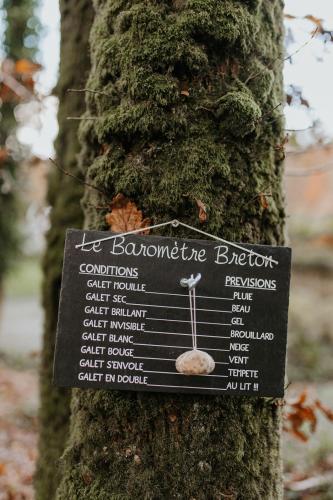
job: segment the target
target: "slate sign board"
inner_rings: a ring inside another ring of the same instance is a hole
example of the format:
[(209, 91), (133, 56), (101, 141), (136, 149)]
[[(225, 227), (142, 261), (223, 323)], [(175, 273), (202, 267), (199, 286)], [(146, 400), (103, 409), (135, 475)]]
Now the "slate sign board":
[[(59, 386), (103, 389), (210, 394), (235, 394), (283, 397), (290, 273), (291, 249), (258, 245), (241, 245), (271, 259), (265, 259), (217, 241), (131, 235), (77, 248), (78, 244), (90, 242), (111, 235), (105, 232), (73, 230), (67, 232), (65, 251), (54, 369), (54, 383)], [(180, 287), (180, 280), (201, 273), (202, 277), (196, 289), (197, 327), (198, 348), (209, 353), (216, 362), (215, 370), (209, 375), (183, 375), (176, 372), (175, 363), (178, 356), (192, 347), (192, 341), (188, 290)]]

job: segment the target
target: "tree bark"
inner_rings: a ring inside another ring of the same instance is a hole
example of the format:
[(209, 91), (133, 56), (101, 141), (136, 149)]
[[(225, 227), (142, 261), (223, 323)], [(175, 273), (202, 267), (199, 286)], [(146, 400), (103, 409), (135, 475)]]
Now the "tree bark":
[[(108, 192), (111, 198), (120, 191), (131, 198), (156, 223), (178, 218), (191, 225), (199, 225), (196, 200), (201, 200), (207, 208), (208, 220), (204, 229), (230, 240), (274, 245), (283, 243), (284, 209), (281, 189), (282, 155), (283, 120), (281, 115), (283, 50), (282, 6), (281, 0), (164, 0), (95, 0), (96, 14), (91, 36), (92, 66), (88, 87), (101, 92), (88, 94), (87, 119), (81, 127), (82, 157), (89, 181)], [(73, 499), (215, 499), (274, 500), (282, 498), (280, 451), (280, 412), (275, 404), (265, 398), (159, 394), (111, 391), (73, 390), (70, 440), (64, 456), (62, 481), (57, 494), (58, 500)], [(90, 190), (85, 193), (85, 228), (107, 229), (103, 212), (94, 207), (101, 202), (99, 194)], [(267, 208), (261, 194), (268, 191), (272, 193)], [(177, 236), (194, 237), (189, 232), (178, 230)], [(167, 228), (162, 234), (169, 235), (171, 230)]]
[[(41, 405), (39, 413), (40, 428), (39, 449), (39, 456), (35, 481), (36, 498), (42, 500), (53, 500), (59, 479), (58, 470), (58, 461), (63, 451), (68, 432), (70, 408), (70, 391), (52, 386), (53, 360), (60, 288), (65, 230), (69, 227), (81, 227), (83, 218), (80, 202), (83, 192), (81, 184), (53, 168), (49, 180), (48, 201), (52, 209), (50, 219), (50, 228), (46, 236), (47, 243), (43, 263), (44, 278), (43, 283), (43, 304), (45, 315), (44, 333), (40, 373), (40, 385)], [(77, 162), (79, 147), (77, 136), (77, 122), (67, 120), (67, 116), (80, 116), (85, 109), (84, 96), (78, 93), (69, 93), (68, 88), (81, 88), (85, 86), (89, 68), (89, 56), (88, 39), (93, 16), (93, 8), (90, 0), (62, 0), (60, 4), (61, 12), (61, 53), (60, 76), (56, 91), (59, 98), (59, 109), (58, 113), (59, 131), (55, 146), (56, 150), (57, 162), (62, 168), (76, 175), (80, 175)]]

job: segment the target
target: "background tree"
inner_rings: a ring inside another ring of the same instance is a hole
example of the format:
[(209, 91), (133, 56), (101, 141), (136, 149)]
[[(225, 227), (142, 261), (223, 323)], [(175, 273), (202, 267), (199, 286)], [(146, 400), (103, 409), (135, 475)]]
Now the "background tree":
[[(43, 346), (41, 358), (40, 380), (41, 402), (39, 417), (40, 423), (39, 456), (35, 483), (37, 500), (52, 500), (59, 480), (57, 470), (58, 460), (63, 451), (68, 430), (70, 394), (69, 390), (56, 388), (52, 384), (52, 374), (53, 358), (58, 309), (59, 293), (61, 281), (62, 262), (65, 232), (68, 227), (81, 227), (83, 218), (80, 202), (82, 195), (82, 185), (55, 168), (51, 173), (49, 181), (48, 201), (52, 208), (50, 219), (50, 228), (47, 234), (47, 244), (43, 262), (44, 279), (43, 284), (43, 304), (45, 315)], [(59, 101), (59, 110), (58, 114), (59, 132), (55, 146), (57, 161), (60, 167), (75, 175), (79, 174), (76, 158), (79, 148), (77, 137), (77, 122), (67, 120), (67, 116), (78, 116), (84, 111), (84, 99), (80, 93), (68, 93), (69, 88), (81, 89), (84, 85), (88, 74), (89, 62), (88, 39), (93, 13), (91, 0), (64, 0), (60, 2), (61, 14), (61, 53), (60, 76), (56, 91)]]
[[(283, 121), (277, 106), (283, 99), (281, 74), (283, 53), (282, 4), (281, 0), (186, 0), (156, 2), (152, 0), (95, 0), (96, 15), (91, 36), (92, 68), (87, 88), (101, 93), (87, 93), (88, 114), (81, 129), (82, 146), (82, 165), (88, 165), (87, 178), (112, 197), (121, 192), (132, 199), (156, 223), (176, 217), (192, 225), (198, 225), (196, 200), (203, 201), (208, 214), (207, 231), (231, 240), (275, 245), (283, 243), (284, 208), (281, 191), (282, 153), (278, 146), (283, 138)], [(74, 390), (72, 401), (72, 420), (69, 444), (64, 456), (63, 475), (57, 499), (156, 498), (197, 498), (282, 499), (279, 443), (280, 413), (277, 404), (263, 398), (157, 394), (112, 391)], [(103, 212), (94, 208), (102, 201), (96, 192), (90, 191), (85, 194), (85, 227), (107, 229)], [(268, 187), (273, 194), (268, 203), (261, 195)], [(177, 236), (194, 236), (187, 232), (178, 230)]]
[[(16, 105), (23, 100), (31, 98), (30, 90), (34, 87), (32, 76), (38, 67), (32, 63), (36, 55), (39, 30), (39, 22), (35, 16), (36, 0), (3, 0), (2, 5), (5, 22), (5, 29), (3, 41), (4, 59), (1, 66), (0, 101), (1, 116), (0, 123), (0, 239), (1, 243), (0, 254), (0, 289), (5, 274), (18, 249), (19, 242), (17, 225), (18, 213), (18, 205), (15, 190), (18, 162), (22, 157), (21, 147), (16, 138), (16, 132), (17, 124), (14, 112)], [(18, 87), (19, 91), (15, 91)]]

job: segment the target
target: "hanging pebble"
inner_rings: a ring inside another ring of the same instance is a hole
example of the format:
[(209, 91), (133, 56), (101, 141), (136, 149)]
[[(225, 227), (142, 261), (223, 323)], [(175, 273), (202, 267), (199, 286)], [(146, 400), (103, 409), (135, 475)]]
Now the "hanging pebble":
[(215, 363), (213, 358), (206, 352), (200, 350), (194, 349), (196, 350), (187, 351), (182, 354), (177, 358), (176, 363), (176, 370), (180, 373), (187, 375), (206, 375), (211, 373), (215, 368)]

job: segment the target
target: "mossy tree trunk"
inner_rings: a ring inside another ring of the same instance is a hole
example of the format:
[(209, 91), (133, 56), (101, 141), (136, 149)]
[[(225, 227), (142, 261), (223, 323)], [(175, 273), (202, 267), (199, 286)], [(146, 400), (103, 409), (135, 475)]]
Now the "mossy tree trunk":
[[(48, 201), (52, 209), (50, 219), (50, 228), (47, 234), (47, 244), (43, 262), (44, 279), (43, 284), (43, 303), (45, 314), (44, 334), (40, 374), (40, 383), (41, 405), (39, 415), (40, 428), (39, 449), (39, 456), (35, 481), (37, 500), (52, 500), (59, 480), (58, 469), (58, 461), (63, 451), (68, 432), (70, 408), (70, 391), (52, 386), (53, 359), (61, 279), (63, 250), (66, 227), (82, 227), (83, 216), (80, 201), (83, 192), (81, 184), (53, 168), (49, 180)], [(59, 132), (55, 145), (57, 162), (62, 168), (76, 175), (80, 175), (77, 163), (79, 147), (77, 136), (77, 122), (67, 120), (67, 116), (80, 116), (84, 110), (84, 99), (80, 93), (70, 93), (66, 90), (72, 88), (79, 89), (85, 86), (89, 68), (89, 59), (88, 38), (93, 16), (93, 8), (90, 0), (62, 0), (60, 4), (61, 10), (61, 53), (60, 76), (56, 91), (59, 98), (59, 110), (58, 114)]]
[[(193, 225), (198, 225), (196, 198), (206, 205), (209, 217), (204, 230), (231, 240), (282, 245), (284, 218), (283, 197), (281, 193), (282, 157), (279, 147), (283, 136), (283, 120), (277, 106), (282, 100), (282, 63), (283, 53), (282, 2), (278, 0), (163, 0), (95, 0), (96, 14), (91, 36), (92, 66), (88, 87), (103, 93), (87, 95), (88, 116), (96, 119), (83, 122), (81, 133), (83, 146), (82, 159), (89, 180), (108, 192), (111, 198), (120, 191), (131, 198), (156, 223), (176, 218)], [(119, 498), (130, 499), (215, 499), (274, 500), (282, 498), (280, 451), (280, 415), (277, 406), (263, 398), (157, 394), (111, 391), (73, 390), (70, 442), (64, 454), (62, 481), (57, 494), (58, 499), (103, 500)], [(85, 228), (106, 229), (103, 212), (93, 207), (101, 202), (98, 193), (90, 191), (85, 194)], [(261, 206), (259, 193), (268, 190), (272, 192), (268, 208)], [(178, 229), (177, 236), (194, 236)]]

